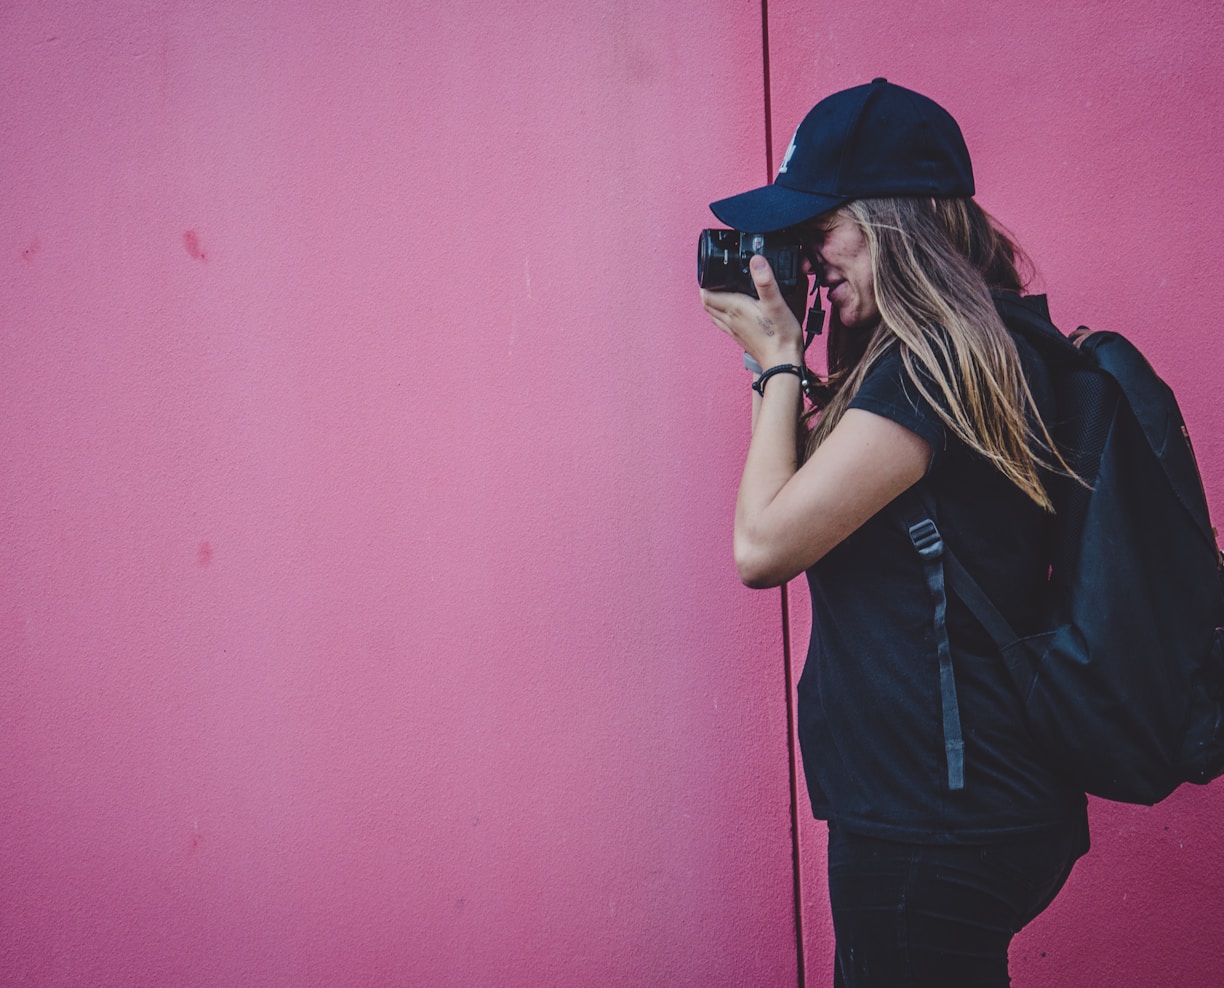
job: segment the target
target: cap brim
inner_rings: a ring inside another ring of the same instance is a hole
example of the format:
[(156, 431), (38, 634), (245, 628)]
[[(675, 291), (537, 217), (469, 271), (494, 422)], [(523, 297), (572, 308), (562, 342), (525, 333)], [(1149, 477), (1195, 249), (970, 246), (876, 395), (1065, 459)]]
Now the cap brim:
[(744, 231), (766, 233), (797, 225), (818, 215), (843, 205), (849, 198), (798, 191), (776, 184), (772, 184), (712, 203), (709, 207), (718, 219), (732, 228)]

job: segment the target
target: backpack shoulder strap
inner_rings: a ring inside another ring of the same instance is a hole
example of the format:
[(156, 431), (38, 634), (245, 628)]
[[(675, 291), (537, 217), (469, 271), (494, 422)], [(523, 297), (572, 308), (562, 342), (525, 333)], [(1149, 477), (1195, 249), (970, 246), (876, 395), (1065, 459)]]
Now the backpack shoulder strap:
[(941, 715), (949, 791), (964, 789), (964, 745), (949, 637), (946, 624), (947, 596), (943, 563), (945, 552), (943, 540), (934, 520), (933, 502), (925, 491), (925, 482), (920, 481), (917, 489), (906, 493), (904, 517), (910, 539), (920, 559), (926, 584), (933, 606), (933, 626), (939, 671)]
[(1045, 359), (1057, 363), (1071, 363), (1082, 362), (1083, 358), (1076, 345), (1059, 331), (1050, 319), (1046, 295), (1021, 296), (1014, 292), (993, 290), (991, 294), (997, 311), (1009, 329), (1024, 336)]
[[(938, 531), (933, 497), (925, 481), (921, 481), (908, 493), (909, 505), (906, 510), (906, 519), (912, 541), (925, 561), (920, 542), (938, 542), (938, 549), (933, 555), (937, 557), (944, 571), (943, 578), (947, 585), (968, 608), (995, 644), (1001, 651), (1015, 643), (1020, 637)], [(932, 579), (928, 573), (928, 585)]]

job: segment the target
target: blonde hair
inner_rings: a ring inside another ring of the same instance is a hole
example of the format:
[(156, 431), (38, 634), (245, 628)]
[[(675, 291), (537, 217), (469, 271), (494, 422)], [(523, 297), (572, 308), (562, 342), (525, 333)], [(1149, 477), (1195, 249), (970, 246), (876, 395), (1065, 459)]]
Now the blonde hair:
[(908, 382), (926, 400), (951, 433), (994, 466), (1032, 500), (1049, 511), (1053, 508), (1040, 474), (1053, 463), (1066, 470), (1039, 415), (1021, 367), (1015, 344), (995, 309), (990, 293), (992, 288), (1019, 291), (1023, 285), (1017, 266), (1024, 258), (1009, 236), (972, 199), (856, 199), (840, 210), (861, 229), (869, 248), (880, 324), (864, 334), (833, 323), (829, 343), (829, 377), (817, 394), (816, 421), (808, 440), (808, 455), (831, 433), (870, 370), (884, 354), (897, 347)]

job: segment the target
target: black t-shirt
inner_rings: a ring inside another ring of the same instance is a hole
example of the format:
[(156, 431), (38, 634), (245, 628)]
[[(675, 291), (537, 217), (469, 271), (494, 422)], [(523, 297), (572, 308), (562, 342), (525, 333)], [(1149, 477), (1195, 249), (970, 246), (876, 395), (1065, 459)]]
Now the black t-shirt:
[[(1085, 806), (1084, 794), (1066, 784), (1026, 733), (1018, 698), (995, 646), (957, 597), (949, 595), (947, 622), (965, 747), (965, 788), (949, 790), (944, 752), (933, 602), (899, 502), (881, 511), (808, 570), (813, 612), (812, 640), (799, 686), (799, 729), (806, 777), (815, 815), (867, 836), (918, 842), (990, 842), (1011, 835), (1034, 834), (1064, 823)], [(874, 366), (850, 405), (894, 420), (928, 441), (935, 453), (926, 481), (935, 502), (941, 534), (1010, 623), (1021, 633), (1032, 627), (1049, 568), (1049, 516), (993, 467), (953, 436), (910, 383), (895, 347)], [(1039, 409), (1049, 421), (1052, 401), (1049, 377), (1039, 358), (1023, 340), (1016, 339), (1024, 369)]]

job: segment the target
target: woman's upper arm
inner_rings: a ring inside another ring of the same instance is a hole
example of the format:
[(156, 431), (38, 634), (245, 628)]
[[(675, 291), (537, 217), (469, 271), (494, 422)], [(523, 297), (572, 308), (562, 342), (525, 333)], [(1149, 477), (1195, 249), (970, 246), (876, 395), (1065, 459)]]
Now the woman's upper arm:
[(742, 580), (751, 587), (777, 586), (800, 574), (927, 473), (933, 450), (925, 439), (891, 419), (862, 409), (850, 409), (820, 446), (765, 507), (755, 512), (755, 517), (737, 518), (735, 541), (736, 565)]

